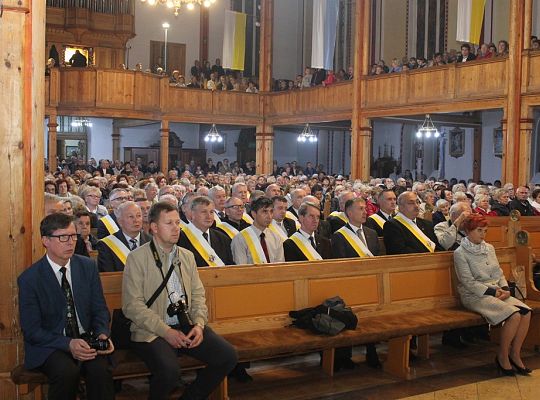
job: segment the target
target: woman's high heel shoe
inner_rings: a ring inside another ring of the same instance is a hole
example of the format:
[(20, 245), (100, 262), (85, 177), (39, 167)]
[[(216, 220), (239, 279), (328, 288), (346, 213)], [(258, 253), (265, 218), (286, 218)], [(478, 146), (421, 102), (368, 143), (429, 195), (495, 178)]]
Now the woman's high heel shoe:
[(532, 371), (532, 370), (524, 366), (525, 367), (520, 367), (513, 361), (511, 357), (509, 357), (509, 360), (512, 366), (514, 367), (518, 374), (523, 375), (529, 375)]
[(511, 368), (512, 369), (507, 369), (503, 368), (498, 359), (498, 357), (495, 358), (495, 363), (498, 371), (499, 373), (505, 376), (515, 376), (514, 370)]

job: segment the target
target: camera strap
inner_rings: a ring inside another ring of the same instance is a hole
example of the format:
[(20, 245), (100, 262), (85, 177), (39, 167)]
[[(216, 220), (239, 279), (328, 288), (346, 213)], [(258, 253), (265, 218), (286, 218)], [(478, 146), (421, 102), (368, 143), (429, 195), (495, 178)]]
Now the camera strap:
[(151, 240), (150, 243), (151, 250), (155, 261), (156, 265), (160, 271), (163, 278), (162, 282), (151, 297), (146, 303), (146, 307), (150, 307), (161, 293), (166, 286), (174, 270), (174, 265), (172, 262), (166, 275), (163, 274), (162, 265), (160, 258), (153, 240)]

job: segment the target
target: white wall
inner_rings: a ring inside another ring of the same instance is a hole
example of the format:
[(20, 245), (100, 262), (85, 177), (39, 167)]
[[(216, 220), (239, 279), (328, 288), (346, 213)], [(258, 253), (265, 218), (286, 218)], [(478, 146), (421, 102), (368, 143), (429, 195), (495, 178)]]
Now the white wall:
[(482, 112), (482, 153), (481, 176), (482, 180), (486, 182), (493, 182), (494, 180), (501, 179), (502, 163), (501, 158), (498, 158), (493, 155), (494, 150), (493, 143), (493, 130), (500, 127), (503, 116), (502, 110), (488, 110)]
[(103, 159), (112, 159), (112, 119), (100, 118), (89, 118), (92, 124), (92, 128), (88, 128), (88, 158), (94, 157), (96, 160)]

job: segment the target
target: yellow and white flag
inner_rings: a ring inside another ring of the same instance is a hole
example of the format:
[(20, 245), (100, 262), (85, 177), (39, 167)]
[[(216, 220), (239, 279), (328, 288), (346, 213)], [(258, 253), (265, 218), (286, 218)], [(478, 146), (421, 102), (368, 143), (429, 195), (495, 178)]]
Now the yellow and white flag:
[(485, 9), (486, 0), (458, 0), (457, 27), (456, 40), (460, 42), (466, 42), (479, 45)]
[(223, 55), (222, 59), (223, 67), (227, 69), (238, 70), (244, 70), (246, 35), (246, 24), (247, 14), (226, 10), (225, 13), (224, 29), (223, 48)]

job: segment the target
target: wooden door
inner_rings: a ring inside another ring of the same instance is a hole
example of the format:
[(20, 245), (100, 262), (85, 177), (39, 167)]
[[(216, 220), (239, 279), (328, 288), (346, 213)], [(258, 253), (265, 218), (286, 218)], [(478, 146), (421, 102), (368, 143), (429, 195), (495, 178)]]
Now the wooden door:
[[(166, 69), (169, 74), (174, 70), (179, 70), (181, 74), (185, 76), (186, 54), (186, 44), (169, 42), (167, 44), (167, 67)], [(165, 48), (163, 41), (150, 41), (150, 67), (153, 73), (156, 65), (163, 65), (164, 62)]]

